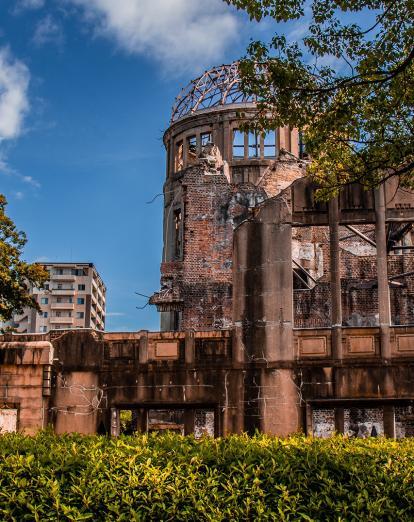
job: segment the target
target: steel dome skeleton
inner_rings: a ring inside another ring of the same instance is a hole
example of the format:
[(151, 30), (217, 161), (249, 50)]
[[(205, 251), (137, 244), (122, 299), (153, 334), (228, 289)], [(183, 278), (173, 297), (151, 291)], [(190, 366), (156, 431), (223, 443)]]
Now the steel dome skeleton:
[(177, 97), (172, 111), (171, 124), (186, 116), (203, 109), (207, 109), (231, 104), (255, 102), (255, 97), (252, 95), (247, 95), (241, 91), (241, 81), (239, 69), (239, 62), (235, 62), (229, 65), (222, 65), (211, 69), (207, 71), (202, 75), (188, 84), (180, 93)]

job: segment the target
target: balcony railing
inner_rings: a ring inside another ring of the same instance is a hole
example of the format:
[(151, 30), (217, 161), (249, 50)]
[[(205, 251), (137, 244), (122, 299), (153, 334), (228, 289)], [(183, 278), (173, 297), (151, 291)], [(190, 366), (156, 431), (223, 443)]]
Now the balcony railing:
[(75, 290), (73, 289), (61, 289), (53, 288), (51, 289), (52, 295), (67, 296), (74, 296), (75, 294)]
[(51, 303), (51, 309), (54, 310), (74, 310), (75, 306), (74, 303)]
[(50, 279), (52, 281), (64, 281), (75, 282), (76, 280), (76, 276), (69, 274), (63, 275), (59, 275), (51, 274)]
[(66, 325), (72, 325), (74, 322), (74, 318), (72, 317), (51, 317), (50, 320), (50, 324), (57, 325), (55, 324)]

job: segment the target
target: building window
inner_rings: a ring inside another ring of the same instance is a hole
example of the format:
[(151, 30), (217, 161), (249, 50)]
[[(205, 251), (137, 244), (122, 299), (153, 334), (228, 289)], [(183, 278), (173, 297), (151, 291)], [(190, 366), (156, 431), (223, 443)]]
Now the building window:
[(174, 210), (173, 216), (174, 220), (174, 259), (181, 259), (182, 255), (182, 212), (181, 208), (177, 208), (179, 209)]
[(200, 137), (201, 142), (201, 146), (202, 150), (208, 145), (209, 145), (213, 144), (212, 137), (212, 133), (210, 132), (205, 132), (207, 133), (202, 133)]
[(306, 271), (301, 268), (294, 268), (293, 271), (293, 288), (296, 290), (309, 290), (310, 288), (310, 283), (308, 275)]
[(187, 160), (188, 164), (192, 165), (196, 163), (197, 157), (197, 138), (195, 135), (187, 138)]
[(54, 270), (54, 274), (57, 275), (63, 275), (64, 271), (63, 273), (63, 269), (58, 269), (58, 268)]
[(48, 303), (48, 298), (44, 297), (40, 299), (40, 303), (44, 305), (47, 305)]
[(80, 305), (84, 305), (85, 303), (85, 299), (83, 298), (77, 298), (77, 304)]
[(43, 312), (42, 314), (43, 318), (48, 318), (48, 312)]
[(175, 157), (175, 172), (177, 172), (183, 169), (184, 165), (183, 152), (183, 141), (180, 141), (176, 143)]
[(264, 152), (264, 157), (267, 158), (275, 158), (276, 156), (276, 132), (274, 130), (266, 132), (263, 136)]
[(40, 326), (39, 331), (41, 333), (46, 333), (47, 331), (47, 326)]
[(50, 287), (49, 284), (45, 284), (44, 287), (45, 290), (49, 290)]
[(61, 313), (62, 312), (58, 311), (55, 313), (55, 317), (60, 318), (61, 317)]
[(83, 284), (79, 284), (78, 287), (78, 291), (85, 291), (85, 285)]
[(57, 287), (57, 289), (62, 289), (62, 284), (58, 284)]
[(260, 157), (260, 135), (257, 131), (253, 131), (248, 133), (248, 157), (251, 158), (256, 158)]
[(240, 158), (244, 158), (244, 132), (241, 131), (237, 129), (236, 128), (233, 132), (233, 158), (236, 159)]
[(78, 319), (83, 319), (84, 317), (84, 312), (78, 312), (77, 311), (76, 316)]
[(67, 301), (67, 302), (72, 304), (73, 302), (73, 298), (71, 297), (69, 297)]

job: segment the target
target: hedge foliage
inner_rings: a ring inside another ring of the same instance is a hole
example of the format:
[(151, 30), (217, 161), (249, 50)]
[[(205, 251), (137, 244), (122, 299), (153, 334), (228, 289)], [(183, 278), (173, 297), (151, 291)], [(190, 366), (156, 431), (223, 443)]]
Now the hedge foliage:
[(0, 520), (73, 521), (136, 521), (140, 520), (175, 521), (235, 521), (278, 520), (335, 521), (414, 520), (414, 439), (395, 441), (383, 439), (348, 439), (340, 437), (325, 440), (297, 437), (278, 439), (263, 435), (196, 440), (173, 434), (112, 438), (97, 436), (68, 435), (60, 437), (44, 432), (33, 438), (11, 434), (0, 437)]

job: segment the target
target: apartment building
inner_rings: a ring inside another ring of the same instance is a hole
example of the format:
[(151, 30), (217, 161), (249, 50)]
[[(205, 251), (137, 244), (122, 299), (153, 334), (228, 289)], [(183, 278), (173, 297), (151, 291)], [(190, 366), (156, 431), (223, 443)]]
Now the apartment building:
[(14, 317), (14, 326), (19, 333), (45, 333), (51, 330), (91, 328), (103, 331), (105, 327), (105, 306), (106, 288), (93, 263), (44, 263), (45, 268), (50, 272), (50, 278), (43, 289), (33, 288), (32, 291), (41, 307), (41, 314), (35, 310), (25, 309), (23, 313)]

